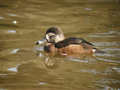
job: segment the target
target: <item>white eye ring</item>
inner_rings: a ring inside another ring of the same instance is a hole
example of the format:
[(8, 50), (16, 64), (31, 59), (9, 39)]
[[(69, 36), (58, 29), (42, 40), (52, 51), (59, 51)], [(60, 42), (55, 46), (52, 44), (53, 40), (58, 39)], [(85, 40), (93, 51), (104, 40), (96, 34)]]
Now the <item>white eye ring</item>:
[(49, 35), (47, 33), (46, 38), (49, 42)]
[(55, 36), (55, 34), (53, 33), (48, 33), (47, 35), (46, 33), (46, 38), (49, 42), (50, 40), (50, 36)]

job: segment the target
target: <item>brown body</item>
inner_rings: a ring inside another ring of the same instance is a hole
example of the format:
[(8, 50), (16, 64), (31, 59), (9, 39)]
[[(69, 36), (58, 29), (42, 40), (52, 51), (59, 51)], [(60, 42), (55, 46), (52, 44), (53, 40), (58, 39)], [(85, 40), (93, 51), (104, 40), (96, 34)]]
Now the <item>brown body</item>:
[(61, 48), (56, 48), (54, 44), (47, 44), (45, 47), (49, 48), (46, 50), (47, 49), (43, 49), (48, 53), (56, 54), (65, 55), (73, 55), (78, 54), (76, 55), (81, 54), (90, 54), (94, 53), (93, 50), (94, 49), (90, 46), (88, 45), (84, 46), (86, 45), (82, 46), (84, 45), (76, 45), (72, 44), (74, 45), (69, 45), (65, 47)]

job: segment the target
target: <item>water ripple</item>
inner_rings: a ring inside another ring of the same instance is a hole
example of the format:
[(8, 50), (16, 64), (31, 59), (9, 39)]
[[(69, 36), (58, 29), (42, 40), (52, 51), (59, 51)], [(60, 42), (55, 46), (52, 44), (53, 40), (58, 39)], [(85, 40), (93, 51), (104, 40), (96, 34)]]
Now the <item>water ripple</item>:
[(9, 74), (4, 74), (0, 73), (0, 76), (5, 76)]
[(107, 84), (111, 83), (118, 84), (119, 83), (120, 85), (120, 80), (113, 79), (107, 78), (103, 79), (102, 79), (96, 82), (103, 84)]
[(83, 60), (75, 58), (69, 58), (70, 61), (72, 61), (84, 63), (88, 63), (90, 61), (86, 60)]
[(17, 49), (13, 49), (10, 53), (12, 54), (16, 54), (20, 49), (18, 47)]
[(7, 33), (11, 34), (15, 34), (16, 32), (16, 30), (8, 30)]
[(104, 51), (120, 51), (120, 48), (105, 48)]
[(112, 69), (119, 73), (120, 73), (120, 68), (116, 67), (113, 67)]
[(120, 46), (120, 42), (94, 42), (94, 45), (97, 46)]
[(8, 15), (13, 17), (18, 15), (11, 13), (8, 14)]
[(0, 19), (4, 19), (4, 17), (0, 16)]
[(85, 10), (90, 11), (93, 9), (91, 8), (85, 8)]
[(99, 33), (90, 34), (89, 37), (98, 37), (102, 38), (107, 37), (116, 37), (116, 35), (120, 35), (120, 32), (116, 31), (107, 31), (109, 32)]
[(95, 56), (99, 56), (112, 57), (119, 57), (120, 55), (118, 54), (113, 54), (103, 53), (105, 54), (100, 53), (96, 53)]
[(40, 82), (39, 85), (46, 85), (48, 83), (44, 82)]
[(44, 51), (44, 47), (35, 47), (35, 50), (40, 51)]
[(8, 68), (8, 71), (18, 72), (18, 69), (19, 65), (19, 64), (15, 66), (17, 67)]
[(99, 74), (101, 73), (93, 69), (91, 70), (83, 69), (79, 71), (82, 72), (84, 72), (87, 73), (85, 72), (90, 73), (97, 75), (95, 74)]
[[(120, 84), (120, 80), (116, 80), (117, 79), (103, 78), (103, 79), (96, 81), (96, 84), (99, 87), (103, 88), (102, 90), (120, 90), (120, 88), (112, 88), (111, 86), (107, 86), (112, 83), (112, 84), (118, 84), (119, 85)], [(101, 90), (101, 89), (100, 89)]]
[(113, 60), (102, 58), (98, 58), (97, 56), (97, 60), (106, 62), (113, 63), (120, 63), (120, 61)]

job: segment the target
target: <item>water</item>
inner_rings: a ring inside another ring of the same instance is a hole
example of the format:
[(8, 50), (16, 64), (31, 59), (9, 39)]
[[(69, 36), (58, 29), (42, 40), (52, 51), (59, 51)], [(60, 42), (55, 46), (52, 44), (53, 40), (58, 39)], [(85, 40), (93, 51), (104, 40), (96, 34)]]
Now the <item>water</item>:
[[(120, 90), (120, 31), (120, 9), (119, 0), (95, 0), (90, 1), (88, 0), (83, 2), (79, 0), (65, 0), (61, 1), (55, 0), (12, 0), (4, 0), (0, 2), (0, 12), (1, 10), (0, 19), (0, 90), (48, 90), (52, 89), (53, 90)], [(93, 56), (81, 56), (80, 58), (74, 57), (67, 57), (59, 56), (49, 57), (45, 55), (46, 54), (41, 52), (37, 53), (36, 49), (42, 51), (43, 49), (35, 46), (35, 42), (43, 37), (45, 32), (47, 28), (52, 26), (56, 26), (61, 27), (64, 32), (66, 37), (72, 36), (79, 37), (84, 37), (88, 41), (92, 42), (97, 47), (106, 52), (105, 54), (97, 54)]]

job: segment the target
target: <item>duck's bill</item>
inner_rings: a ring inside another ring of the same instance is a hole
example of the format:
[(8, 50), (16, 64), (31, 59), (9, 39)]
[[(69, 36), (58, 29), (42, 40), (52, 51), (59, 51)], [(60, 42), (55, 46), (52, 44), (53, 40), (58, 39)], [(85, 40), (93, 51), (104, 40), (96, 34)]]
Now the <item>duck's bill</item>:
[(47, 41), (44, 37), (43, 39), (36, 42), (35, 41), (36, 45), (41, 45), (47, 42)]

